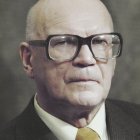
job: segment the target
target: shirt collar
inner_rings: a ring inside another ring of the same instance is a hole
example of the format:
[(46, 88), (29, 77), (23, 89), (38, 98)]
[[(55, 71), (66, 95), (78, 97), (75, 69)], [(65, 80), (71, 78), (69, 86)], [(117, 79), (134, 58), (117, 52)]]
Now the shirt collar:
[[(54, 134), (59, 140), (75, 140), (76, 135), (78, 130), (79, 129), (75, 127), (70, 124), (59, 119), (53, 116), (41, 108), (38, 104), (36, 98), (34, 98), (34, 103), (35, 109), (37, 113), (41, 119)], [(105, 137), (107, 137), (106, 123), (105, 119), (106, 121), (105, 114), (105, 104), (103, 103), (99, 110), (96, 114), (92, 121), (91, 122), (87, 127), (88, 127), (97, 132), (101, 138), (101, 140), (105, 139)]]
[(105, 103), (103, 103), (99, 110), (96, 114), (95, 116), (91, 122), (87, 127), (91, 128), (93, 130), (98, 133), (101, 139), (102, 140), (107, 139), (108, 136), (107, 135), (106, 118), (105, 109)]

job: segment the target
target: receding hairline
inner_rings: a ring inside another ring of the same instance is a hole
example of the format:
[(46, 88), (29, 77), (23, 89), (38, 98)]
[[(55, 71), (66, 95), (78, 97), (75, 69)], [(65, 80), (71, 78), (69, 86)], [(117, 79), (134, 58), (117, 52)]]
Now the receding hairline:
[[(42, 11), (41, 11), (43, 8), (42, 9), (38, 7), (43, 6), (41, 3), (43, 3), (41, 2), (45, 0), (39, 0), (36, 4), (31, 7), (28, 13), (26, 23), (26, 40), (30, 40), (30, 39), (34, 38), (36, 29), (36, 27), (39, 27), (35, 24), (39, 24), (37, 23), (42, 21), (41, 17), (42, 19)], [(38, 34), (37, 32), (36, 34)]]
[[(26, 40), (37, 39), (38, 37), (43, 38), (44, 38), (48, 35), (45, 33), (46, 23), (46, 16), (44, 11), (46, 11), (43, 9), (49, 8), (48, 5), (50, 4), (47, 4), (51, 1), (49, 0), (40, 0), (32, 7), (31, 8), (28, 13), (27, 19), (26, 30)], [(107, 10), (110, 15), (111, 13), (109, 9), (108, 8), (108, 1), (106, 4), (106, 0), (98, 0), (101, 1)], [(111, 14), (111, 19), (112, 19), (112, 15)]]

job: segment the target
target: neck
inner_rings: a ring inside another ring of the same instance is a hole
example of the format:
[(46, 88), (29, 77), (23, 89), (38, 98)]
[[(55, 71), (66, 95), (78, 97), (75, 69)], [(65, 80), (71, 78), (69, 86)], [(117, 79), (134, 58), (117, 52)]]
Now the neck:
[(102, 104), (102, 103), (96, 106), (89, 106), (73, 105), (72, 104), (65, 102), (67, 101), (53, 100), (42, 100), (45, 98), (41, 99), (38, 95), (37, 97), (37, 101), (40, 107), (44, 109), (45, 111), (58, 118), (78, 128), (84, 127), (88, 125), (92, 120), (100, 108)]

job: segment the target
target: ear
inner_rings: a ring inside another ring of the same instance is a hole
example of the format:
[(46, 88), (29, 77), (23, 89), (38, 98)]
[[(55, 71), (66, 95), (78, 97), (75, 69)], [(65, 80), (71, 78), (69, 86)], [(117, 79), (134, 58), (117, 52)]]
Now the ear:
[(28, 43), (24, 42), (23, 41), (20, 45), (20, 57), (22, 61), (23, 66), (25, 71), (30, 78), (34, 78), (33, 73), (32, 60), (31, 62), (32, 56), (32, 51)]

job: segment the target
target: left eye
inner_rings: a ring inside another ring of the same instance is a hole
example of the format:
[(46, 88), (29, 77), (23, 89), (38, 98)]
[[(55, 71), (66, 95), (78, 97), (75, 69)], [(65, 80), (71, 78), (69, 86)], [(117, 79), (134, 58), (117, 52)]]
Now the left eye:
[(107, 41), (105, 40), (99, 40), (95, 39), (97, 40), (92, 40), (92, 44), (97, 44), (95, 45), (100, 44), (107, 44)]

